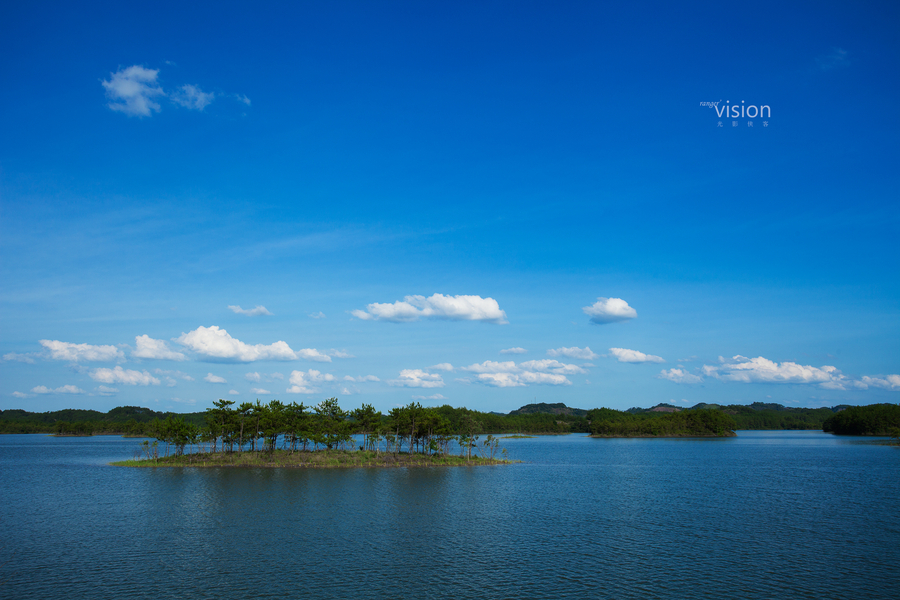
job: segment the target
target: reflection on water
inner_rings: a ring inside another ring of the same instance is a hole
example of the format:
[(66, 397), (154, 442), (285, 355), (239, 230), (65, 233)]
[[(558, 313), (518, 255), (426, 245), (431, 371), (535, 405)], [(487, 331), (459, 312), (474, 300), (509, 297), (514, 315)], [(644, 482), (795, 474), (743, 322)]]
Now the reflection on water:
[(321, 470), (285, 469), (127, 469), (105, 466), (108, 461), (130, 458), (138, 441), (113, 437), (53, 438), (46, 436), (0, 436), (0, 597), (135, 598), (240, 598), (313, 596), (317, 598), (580, 598), (587, 597), (632, 598), (782, 597), (883, 598), (893, 597), (900, 572), (900, 449), (812, 432), (740, 432), (738, 437), (719, 440), (592, 439), (579, 436), (554, 436), (502, 441), (512, 458), (526, 462), (503, 467)]

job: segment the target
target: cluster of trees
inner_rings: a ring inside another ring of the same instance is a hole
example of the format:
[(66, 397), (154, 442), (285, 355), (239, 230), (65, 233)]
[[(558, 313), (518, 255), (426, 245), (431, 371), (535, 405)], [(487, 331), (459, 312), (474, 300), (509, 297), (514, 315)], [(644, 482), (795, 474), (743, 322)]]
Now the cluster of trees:
[(719, 410), (707, 409), (686, 410), (671, 413), (651, 412), (637, 414), (605, 408), (590, 410), (587, 416), (591, 423), (591, 433), (598, 436), (619, 437), (641, 437), (662, 436), (666, 437), (691, 436), (725, 436), (734, 435), (737, 424), (731, 416)]
[(844, 435), (867, 435), (900, 437), (900, 405), (888, 404), (877, 404), (867, 406), (849, 407), (833, 415), (823, 423), (823, 431)]
[(354, 449), (398, 453), (402, 452), (447, 455), (454, 443), (469, 459), (476, 448), (485, 457), (493, 458), (498, 449), (498, 440), (490, 435), (478, 443), (484, 424), (477, 419), (474, 411), (453, 409), (453, 420), (439, 409), (422, 407), (419, 403), (393, 409), (386, 415), (366, 404), (350, 412), (340, 408), (337, 398), (328, 398), (312, 408), (295, 402), (288, 404), (275, 400), (267, 404), (246, 402), (235, 406), (235, 402), (220, 399), (206, 412), (203, 426), (188, 422), (181, 418), (170, 416), (164, 420), (154, 420), (148, 424), (149, 436), (164, 444), (163, 450), (156, 444), (145, 442), (142, 448), (147, 458), (157, 458), (160, 453), (181, 455), (197, 446), (197, 450), (203, 452), (271, 452), (279, 448), (290, 453), (323, 449)]

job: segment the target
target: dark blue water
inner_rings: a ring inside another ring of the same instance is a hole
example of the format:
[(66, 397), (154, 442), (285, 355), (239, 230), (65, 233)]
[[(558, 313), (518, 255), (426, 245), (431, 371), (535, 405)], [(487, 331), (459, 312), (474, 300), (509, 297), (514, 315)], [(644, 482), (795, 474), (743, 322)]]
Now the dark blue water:
[(900, 448), (874, 444), (871, 439), (839, 438), (817, 432), (740, 432), (737, 438), (718, 440), (601, 439), (567, 436), (502, 441), (510, 456), (526, 463), (499, 467), (335, 470), (135, 469), (108, 467), (107, 462), (131, 458), (139, 442), (115, 437), (55, 438), (44, 436), (0, 436), (0, 598), (349, 598), (899, 598), (900, 589)]

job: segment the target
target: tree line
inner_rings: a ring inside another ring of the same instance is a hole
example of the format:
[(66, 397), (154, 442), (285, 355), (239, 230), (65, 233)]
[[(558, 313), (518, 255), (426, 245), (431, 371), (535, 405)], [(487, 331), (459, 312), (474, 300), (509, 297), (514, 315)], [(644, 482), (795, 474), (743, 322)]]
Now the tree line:
[(705, 436), (731, 436), (738, 425), (731, 416), (719, 410), (709, 409), (693, 409), (670, 413), (650, 412), (637, 414), (606, 408), (589, 410), (587, 417), (590, 421), (592, 435), (607, 437), (672, 437)]
[(475, 411), (454, 411), (453, 420), (436, 408), (428, 408), (416, 403), (392, 409), (386, 416), (366, 403), (351, 412), (342, 409), (337, 398), (329, 398), (312, 407), (294, 402), (289, 404), (274, 400), (266, 404), (245, 402), (238, 405), (233, 401), (219, 399), (205, 412), (203, 425), (189, 422), (180, 417), (170, 416), (163, 420), (156, 419), (148, 424), (148, 436), (157, 439), (154, 443), (144, 441), (141, 450), (150, 459), (193, 452), (216, 453), (273, 452), (277, 449), (292, 453), (339, 449), (394, 453), (446, 455), (454, 448), (471, 460), (473, 450), (484, 457), (493, 459), (498, 451), (498, 440), (491, 433), (478, 443), (485, 428)]

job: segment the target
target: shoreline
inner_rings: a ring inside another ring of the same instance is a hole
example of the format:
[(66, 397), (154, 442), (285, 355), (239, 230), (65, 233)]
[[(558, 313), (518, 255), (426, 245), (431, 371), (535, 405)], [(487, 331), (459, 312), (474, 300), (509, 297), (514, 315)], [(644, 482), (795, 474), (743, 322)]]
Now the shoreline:
[(141, 468), (170, 467), (205, 468), (382, 468), (481, 466), (508, 465), (521, 461), (485, 458), (476, 456), (469, 459), (455, 455), (398, 454), (368, 451), (327, 450), (290, 452), (286, 450), (276, 450), (272, 452), (235, 452), (195, 453), (151, 459), (130, 460), (110, 462), (110, 466)]

